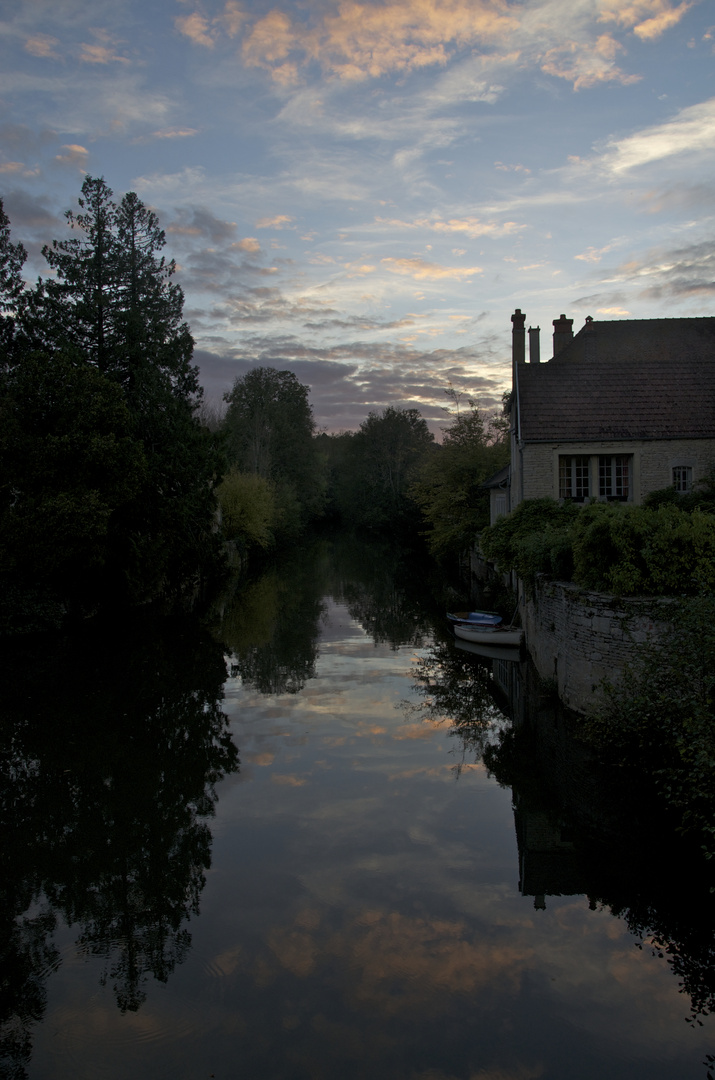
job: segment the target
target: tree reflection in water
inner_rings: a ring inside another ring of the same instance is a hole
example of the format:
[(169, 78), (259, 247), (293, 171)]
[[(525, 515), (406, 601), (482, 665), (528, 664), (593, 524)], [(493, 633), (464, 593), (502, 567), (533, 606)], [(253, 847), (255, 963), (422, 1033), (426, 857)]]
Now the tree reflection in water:
[(0, 734), (0, 826), (2, 830), (0, 920), (3, 978), (0, 1005), (0, 1048), (7, 1077), (22, 1077), (30, 1052), (31, 1028), (44, 1014), (46, 977), (60, 962), (51, 938), (57, 914), (79, 929), (77, 944), (86, 954), (105, 958), (103, 981), (111, 984), (121, 1012), (140, 1008), (149, 975), (164, 982), (185, 955), (192, 939), (184, 924), (198, 909), (205, 871), (210, 864), (211, 836), (206, 820), (214, 811), (216, 782), (239, 765), (221, 705), (226, 670), (221, 648), (189, 622), (169, 629), (149, 618), (119, 627), (93, 627), (78, 638), (15, 647), (4, 655), (5, 678), (0, 689), (5, 704)]
[(359, 623), (376, 644), (389, 644), (394, 650), (403, 645), (421, 646), (432, 633), (432, 621), (428, 615), (429, 577), (435, 570), (416, 564), (415, 558), (407, 561), (395, 545), (372, 543), (368, 545), (354, 537), (335, 548), (333, 561), (332, 594), (336, 601), (345, 603), (352, 618)]
[(320, 577), (313, 558), (294, 556), (287, 565), (272, 568), (241, 588), (226, 604), (216, 634), (223, 642), (231, 657), (231, 673), (264, 694), (298, 693), (314, 675), (318, 651), (317, 641), (321, 616), (324, 610)]
[(411, 717), (451, 724), (450, 735), (458, 741), (460, 760), (454, 768), (457, 777), (469, 761), (480, 762), (486, 746), (492, 742), (506, 720), (494, 700), (490, 666), (477, 661), (473, 655), (456, 649), (451, 638), (435, 641), (429, 652), (417, 661), (414, 672), (415, 678), (413, 688), (418, 696), (417, 702), (404, 702), (404, 712)]

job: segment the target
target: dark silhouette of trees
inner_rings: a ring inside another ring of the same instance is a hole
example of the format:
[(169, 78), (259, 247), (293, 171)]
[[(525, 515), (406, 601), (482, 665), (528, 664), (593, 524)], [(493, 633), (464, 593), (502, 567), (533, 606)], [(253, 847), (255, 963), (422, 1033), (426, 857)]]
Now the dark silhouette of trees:
[(335, 497), (342, 518), (350, 524), (377, 533), (392, 532), (406, 538), (419, 532), (420, 516), (416, 505), (410, 495), (410, 488), (427, 456), (434, 451), (434, 438), (418, 410), (388, 406), (380, 414), (371, 412), (355, 434), (347, 438), (342, 436), (344, 444), (339, 447), (340, 470), (335, 479)]
[(25, 251), (10, 243), (8, 218), (0, 215), (0, 303), (3, 309), (3, 362), (0, 386), (0, 473), (0, 554), (12, 599), (4, 628), (28, 629), (43, 623), (42, 604), (60, 614), (78, 606), (86, 612), (109, 598), (133, 603), (194, 590), (201, 576), (217, 566), (214, 482), (219, 478), (221, 463), (212, 437), (196, 416), (201, 397), (197, 369), (192, 363), (193, 340), (183, 317), (183, 292), (171, 279), (176, 267), (160, 254), (166, 240), (156, 217), (131, 191), (118, 204), (103, 179), (86, 177), (77, 211), (65, 215), (73, 234), (43, 249), (54, 274), (22, 292), (20, 273)]

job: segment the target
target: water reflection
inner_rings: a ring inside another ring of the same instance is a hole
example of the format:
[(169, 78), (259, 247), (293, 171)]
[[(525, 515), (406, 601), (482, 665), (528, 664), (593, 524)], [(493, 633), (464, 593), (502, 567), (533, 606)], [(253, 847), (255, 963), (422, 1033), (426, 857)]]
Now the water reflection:
[(214, 632), (231, 654), (231, 673), (263, 694), (299, 693), (314, 676), (326, 593), (336, 601), (345, 603), (352, 618), (359, 623), (376, 644), (388, 643), (394, 650), (404, 644), (421, 645), (431, 631), (431, 620), (426, 612), (424, 577), (416, 574), (415, 563), (406, 563), (394, 546), (369, 544), (350, 536), (319, 541), (286, 555), (281, 564), (230, 591), (218, 606)]
[[(110, 1080), (243, 1075), (271, 1080), (471, 1080), (476, 1079), (673, 1080), (698, 1071), (705, 1035), (681, 1022), (688, 1000), (700, 1020), (713, 1007), (713, 899), (700, 863), (653, 813), (645, 791), (611, 776), (589, 758), (524, 661), (485, 657), (454, 646), (424, 572), (402, 566), (392, 552), (326, 540), (226, 597), (210, 641), (189, 627), (167, 638), (154, 627), (86, 640), (80, 660), (68, 648), (33, 659), (17, 654), (1, 748), (4, 889), (0, 911), (0, 941), (11, 977), (0, 989), (7, 1075), (23, 1077), (34, 1035), (33, 1080), (63, 1075)], [(87, 964), (70, 963), (65, 923)], [(226, 717), (245, 762), (239, 775)], [(100, 966), (108, 991), (95, 992)], [(233, 667), (226, 680), (224, 648)]]
[[(440, 673), (432, 699), (446, 711), (465, 750), (481, 757), (500, 784), (511, 789), (519, 857), (519, 888), (522, 895), (534, 898), (534, 908), (545, 909), (548, 897), (586, 895), (592, 909), (604, 909), (624, 920), (640, 948), (649, 949), (654, 957), (666, 959), (691, 1007), (686, 1019), (692, 1023), (715, 1011), (715, 908), (711, 875), (699, 854), (680, 837), (643, 778), (602, 766), (578, 739), (577, 722), (541, 684), (528, 660), (516, 662), (483, 659), (456, 667), (445, 661), (440, 648), (422, 664)], [(491, 725), (495, 738), (484, 738), (489, 730), (489, 707), (482, 704), (476, 725), (469, 713), (468, 700), (483, 702), (489, 693), (513, 722), (509, 725)]]
[(74, 928), (79, 952), (104, 959), (102, 980), (111, 985), (120, 1012), (137, 1011), (145, 998), (148, 977), (164, 982), (185, 956), (191, 940), (184, 923), (196, 912), (211, 857), (211, 837), (206, 820), (214, 813), (216, 783), (239, 764), (220, 704), (226, 672), (220, 647), (190, 624), (168, 628), (145, 618), (120, 627), (95, 628), (79, 637), (44, 643), (41, 652), (23, 645), (4, 652), (2, 685), (3, 715), (0, 731), (0, 828), (3, 836), (0, 911), (3, 983), (0, 1005), (0, 1046), (6, 1075), (21, 1077), (30, 1054), (32, 1028), (44, 1011), (46, 978), (60, 963), (52, 936), (58, 914)]

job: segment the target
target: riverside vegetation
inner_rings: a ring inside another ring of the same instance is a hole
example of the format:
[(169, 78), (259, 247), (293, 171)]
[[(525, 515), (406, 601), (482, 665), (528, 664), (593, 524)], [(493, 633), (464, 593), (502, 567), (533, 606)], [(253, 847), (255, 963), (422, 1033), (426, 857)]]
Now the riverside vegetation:
[(508, 459), (502, 422), (487, 418), (472, 401), (461, 411), (458, 393), (447, 391), (454, 405), (440, 446), (417, 410), (390, 405), (369, 415), (356, 432), (317, 433), (306, 387), (291, 372), (256, 366), (237, 379), (227, 395), (225, 416), (213, 417), (202, 401), (190, 329), (183, 317), (183, 293), (174, 280), (175, 264), (164, 257), (165, 236), (154, 213), (131, 192), (117, 200), (103, 178), (85, 177), (76, 211), (67, 211), (68, 236), (42, 249), (50, 272), (30, 287), (21, 276), (27, 252), (11, 239), (10, 223), (0, 200), (0, 633), (6, 635), (52, 629), (97, 613), (151, 603), (191, 603), (226, 572), (227, 553), (237, 554), (240, 565), (295, 542), (312, 524), (329, 521), (412, 545), (416, 540), (441, 559), (456, 556), (488, 520), (488, 501), (479, 484)]

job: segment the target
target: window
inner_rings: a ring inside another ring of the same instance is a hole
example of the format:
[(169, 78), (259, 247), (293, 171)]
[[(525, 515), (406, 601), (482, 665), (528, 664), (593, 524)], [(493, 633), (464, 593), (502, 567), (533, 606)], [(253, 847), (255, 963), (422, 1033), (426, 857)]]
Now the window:
[(672, 468), (673, 485), (678, 493), (687, 493), (691, 491), (692, 487), (692, 466), (676, 466)]
[(506, 515), (507, 511), (506, 498), (506, 494), (498, 494), (495, 496), (494, 507), (494, 514), (495, 520), (500, 517)]
[(589, 456), (561, 456), (559, 460), (559, 498), (582, 502), (589, 498), (590, 494), (589, 475)]
[(631, 457), (626, 455), (617, 456), (599, 456), (599, 497), (608, 501), (629, 501), (631, 490)]

